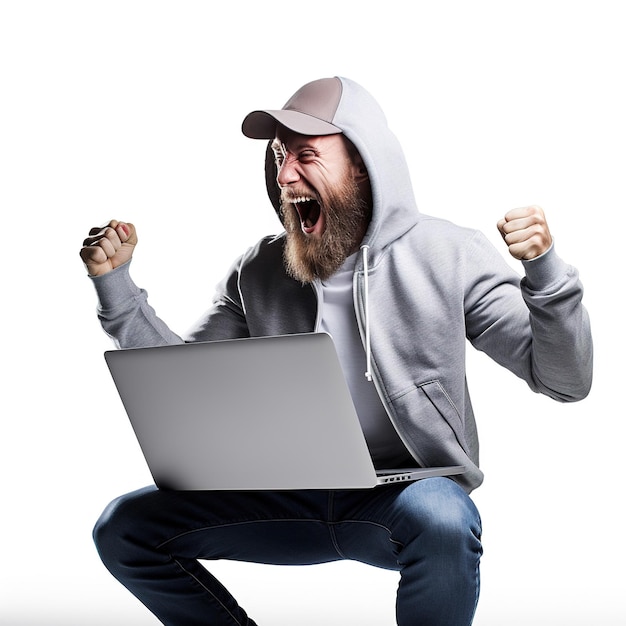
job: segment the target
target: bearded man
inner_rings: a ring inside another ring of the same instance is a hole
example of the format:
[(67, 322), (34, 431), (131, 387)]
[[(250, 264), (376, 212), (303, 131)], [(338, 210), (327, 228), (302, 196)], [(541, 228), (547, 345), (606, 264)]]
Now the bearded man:
[[(404, 155), (379, 106), (369, 93), (349, 79), (336, 77), (317, 80), (302, 86), (280, 110), (255, 110), (246, 117), (241, 128), (246, 136), (267, 141), (266, 176), (268, 195), (285, 229), (281, 234), (265, 237), (237, 259), (217, 290), (212, 306), (183, 337), (173, 332), (148, 305), (146, 295), (130, 278), (129, 265), (138, 238), (133, 224), (112, 220), (106, 227), (92, 229), (80, 252), (97, 292), (101, 325), (120, 348), (307, 332), (327, 331), (332, 334), (375, 467), (464, 465), (466, 473), (366, 489), (239, 492), (178, 492), (148, 487), (117, 498), (105, 510), (94, 528), (94, 539), (105, 566), (165, 624), (187, 626), (198, 624), (251, 625), (256, 624), (198, 560), (228, 559), (280, 564), (310, 564), (348, 558), (400, 572), (395, 618), (400, 626), (465, 626), (472, 623), (478, 598), (482, 522), (469, 494), (482, 483), (476, 423), (466, 383), (464, 356), (467, 341), (519, 376), (532, 390), (564, 402), (581, 400), (590, 390), (592, 371), (592, 340), (577, 271), (558, 257), (543, 210), (535, 205), (509, 211), (496, 224), (511, 255), (522, 262), (522, 280), (481, 233), (418, 212)], [(279, 591), (271, 602), (281, 603)]]
[(281, 217), (286, 230), (285, 259), (288, 274), (305, 283), (311, 283), (316, 279), (327, 280), (339, 269), (349, 255), (356, 252), (368, 226), (371, 215), (371, 194), (366, 170), (361, 158), (352, 145), (342, 134), (317, 137), (299, 135), (279, 126), (276, 137), (271, 145), (278, 171), (277, 180), (281, 190)]

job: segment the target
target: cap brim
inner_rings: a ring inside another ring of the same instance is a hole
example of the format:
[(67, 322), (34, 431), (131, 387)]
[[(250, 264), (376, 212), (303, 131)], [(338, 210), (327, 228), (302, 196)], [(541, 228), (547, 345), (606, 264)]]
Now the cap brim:
[(278, 123), (295, 132), (300, 134), (314, 136), (338, 134), (342, 133), (341, 129), (318, 118), (293, 110), (263, 110), (250, 112), (242, 122), (242, 133), (248, 137), (255, 139), (273, 139), (276, 134), (276, 127)]

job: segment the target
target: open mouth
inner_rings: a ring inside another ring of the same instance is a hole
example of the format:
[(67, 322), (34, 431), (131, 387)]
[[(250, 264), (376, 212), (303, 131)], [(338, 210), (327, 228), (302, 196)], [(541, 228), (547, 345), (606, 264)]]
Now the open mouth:
[(313, 233), (320, 219), (321, 213), (321, 208), (319, 202), (315, 199), (310, 197), (300, 196), (290, 200), (293, 206), (299, 215), (302, 231), (307, 234)]

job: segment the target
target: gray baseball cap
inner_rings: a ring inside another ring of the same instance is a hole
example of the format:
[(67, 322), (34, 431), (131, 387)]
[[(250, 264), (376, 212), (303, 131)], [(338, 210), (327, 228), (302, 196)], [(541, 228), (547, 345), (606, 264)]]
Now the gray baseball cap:
[(342, 84), (340, 79), (336, 77), (319, 79), (306, 84), (293, 94), (281, 110), (259, 110), (249, 113), (245, 118), (242, 124), (242, 131), (248, 138), (269, 140), (275, 138), (277, 122), (296, 133), (312, 136), (330, 135), (341, 133), (341, 129), (331, 123), (335, 115), (342, 95)]

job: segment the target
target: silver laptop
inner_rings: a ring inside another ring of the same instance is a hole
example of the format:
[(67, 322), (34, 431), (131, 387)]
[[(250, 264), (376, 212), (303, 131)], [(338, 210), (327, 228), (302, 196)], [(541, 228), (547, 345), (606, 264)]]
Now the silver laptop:
[(105, 358), (156, 485), (161, 488), (183, 490), (257, 490), (369, 488), (381, 484), (463, 473), (464, 466), (425, 468), (376, 472), (331, 337), (325, 333), (301, 334), (106, 351)]

